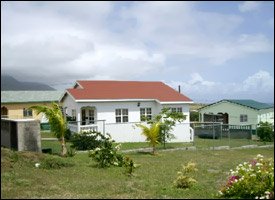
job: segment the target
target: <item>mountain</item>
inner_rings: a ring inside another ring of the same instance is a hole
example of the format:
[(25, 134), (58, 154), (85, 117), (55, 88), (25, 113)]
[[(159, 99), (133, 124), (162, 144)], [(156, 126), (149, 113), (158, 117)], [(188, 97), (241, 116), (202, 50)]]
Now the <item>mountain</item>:
[(48, 91), (54, 91), (55, 89), (45, 84), (34, 82), (21, 82), (12, 77), (13, 76), (7, 75), (1, 75), (1, 91), (8, 91), (6, 90), (13, 91), (17, 91), (26, 90), (33, 91), (37, 90)]

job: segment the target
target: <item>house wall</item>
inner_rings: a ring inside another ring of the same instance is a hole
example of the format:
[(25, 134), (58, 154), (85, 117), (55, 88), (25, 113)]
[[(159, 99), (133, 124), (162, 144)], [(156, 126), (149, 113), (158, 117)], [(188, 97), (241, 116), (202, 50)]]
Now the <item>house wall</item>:
[[(103, 131), (101, 127), (103, 122), (101, 121), (98, 122), (98, 130), (106, 133), (110, 133), (113, 139), (118, 142), (145, 142), (145, 137), (141, 135), (141, 130), (134, 125), (140, 121), (140, 108), (152, 107), (152, 115), (156, 115), (161, 111), (162, 107), (182, 107), (183, 114), (186, 115), (186, 120), (184, 121), (185, 125), (177, 125), (172, 133), (177, 137), (174, 141), (183, 142), (190, 142), (189, 117), (189, 104), (160, 104), (155, 101), (126, 101), (122, 102), (118, 101), (108, 102), (75, 102), (73, 98), (69, 95), (65, 95), (67, 96), (63, 100), (63, 107), (67, 107), (67, 114), (71, 116), (72, 112), (71, 109), (76, 109), (77, 115), (77, 121), (80, 121), (81, 113), (81, 108), (89, 106), (90, 107), (94, 107), (96, 111), (96, 120), (105, 120), (105, 130)], [(125, 123), (116, 123), (115, 119), (115, 109), (128, 109), (128, 116), (129, 122)], [(141, 104), (138, 107), (138, 102)]]
[(274, 124), (274, 108), (270, 108), (268, 109), (264, 109), (259, 111), (258, 114), (258, 122), (262, 121), (263, 122), (268, 122)]
[[(229, 124), (238, 125), (244, 125), (257, 124), (258, 122), (258, 111), (254, 109), (236, 104), (231, 103), (227, 102), (219, 102), (221, 103), (214, 104), (205, 108), (202, 109), (198, 112), (200, 113), (202, 117), (201, 122), (203, 122), (203, 114), (205, 113), (209, 114), (210, 113), (217, 114), (220, 112), (224, 113), (228, 113), (228, 122)], [(240, 115), (242, 114), (247, 115), (248, 117), (247, 122), (240, 122)]]
[(18, 119), (29, 118), (39, 120), (45, 120), (42, 113), (38, 115), (37, 115), (35, 111), (32, 112), (33, 116), (31, 117), (24, 117), (23, 114), (23, 109), (26, 108), (26, 109), (32, 106), (37, 105), (44, 105), (49, 106), (52, 104), (50, 103), (10, 103), (8, 104), (1, 104), (1, 107), (5, 106), (8, 110), (8, 118), (13, 119)]

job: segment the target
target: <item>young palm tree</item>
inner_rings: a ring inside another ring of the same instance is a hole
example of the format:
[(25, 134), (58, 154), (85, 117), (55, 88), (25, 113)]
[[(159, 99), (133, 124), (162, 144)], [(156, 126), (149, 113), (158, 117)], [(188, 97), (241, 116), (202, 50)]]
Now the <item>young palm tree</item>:
[(58, 104), (53, 102), (51, 107), (47, 106), (34, 106), (30, 107), (30, 109), (34, 109), (37, 113), (37, 114), (44, 113), (47, 118), (49, 121), (51, 131), (53, 132), (58, 139), (60, 139), (62, 149), (61, 151), (61, 155), (64, 156), (67, 154), (67, 149), (65, 143), (65, 135), (67, 127), (66, 124), (66, 120), (62, 113), (62, 112)]
[(146, 142), (147, 140), (152, 147), (152, 154), (155, 154), (156, 145), (160, 143), (159, 142), (158, 139), (159, 141), (160, 126), (160, 122), (156, 122), (151, 124), (150, 125), (149, 129), (147, 126), (141, 124), (137, 124), (137, 127), (139, 127), (142, 129), (142, 133), (145, 137), (146, 135)]

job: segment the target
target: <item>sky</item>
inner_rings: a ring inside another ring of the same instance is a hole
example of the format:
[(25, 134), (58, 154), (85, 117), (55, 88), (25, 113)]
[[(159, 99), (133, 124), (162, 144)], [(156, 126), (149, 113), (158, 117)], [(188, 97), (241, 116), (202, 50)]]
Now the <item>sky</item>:
[(72, 87), (76, 80), (118, 80), (141, 81), (161, 81), (177, 90), (180, 84), (182, 93), (198, 103), (211, 103), (224, 99), (251, 99), (262, 102), (274, 103), (274, 1), (268, 1), (181, 1), (109, 1), (94, 2), (90, 1), (60, 1), (54, 2), (40, 1), (24, 2), (20, 1), (16, 2), (1, 1), (1, 74), (8, 74), (20, 81), (24, 81), (45, 83), (60, 91)]

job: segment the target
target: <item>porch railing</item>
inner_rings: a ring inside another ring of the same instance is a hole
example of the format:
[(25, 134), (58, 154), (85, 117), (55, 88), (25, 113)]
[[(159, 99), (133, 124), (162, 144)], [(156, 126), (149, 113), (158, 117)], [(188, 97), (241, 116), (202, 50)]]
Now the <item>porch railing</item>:
[(69, 121), (67, 124), (68, 127), (71, 131), (76, 133), (90, 131), (97, 131), (104, 132), (105, 126), (105, 120), (98, 120), (93, 123), (95, 124), (91, 124), (81, 125), (83, 123), (80, 121)]

